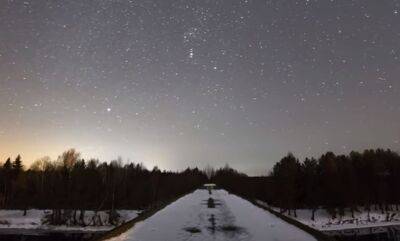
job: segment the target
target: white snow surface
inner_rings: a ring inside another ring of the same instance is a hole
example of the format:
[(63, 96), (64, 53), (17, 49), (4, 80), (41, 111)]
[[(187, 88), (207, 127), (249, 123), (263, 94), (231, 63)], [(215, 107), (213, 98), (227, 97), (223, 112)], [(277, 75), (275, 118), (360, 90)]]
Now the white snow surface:
[[(267, 211), (262, 209), (243, 199), (224, 190), (214, 190), (211, 195), (205, 190), (196, 190), (196, 191), (181, 198), (166, 207), (147, 219), (138, 223), (131, 229), (117, 237), (108, 240), (111, 241), (178, 241), (182, 240), (189, 241), (207, 241), (211, 240), (216, 241), (232, 240), (249, 241), (268, 241), (272, 240), (277, 241), (292, 241), (315, 240), (311, 235), (285, 222)], [(214, 198), (216, 205), (214, 208), (209, 208), (206, 201), (210, 198)], [(197, 232), (189, 232), (188, 229)], [(214, 219), (215, 226), (212, 224)]]
[[(400, 211), (391, 211), (382, 213), (382, 211), (378, 210), (372, 209), (369, 214), (369, 220), (368, 217), (368, 212), (362, 207), (358, 207), (358, 211), (354, 211), (354, 218), (352, 217), (349, 209), (345, 209), (345, 212), (343, 216), (338, 215), (334, 218), (324, 209), (317, 209), (315, 213), (314, 221), (311, 220), (312, 212), (310, 209), (297, 209), (297, 217), (294, 217), (293, 213), (289, 216), (287, 212), (283, 213), (285, 215), (311, 227), (318, 230), (323, 231), (343, 230), (348, 229), (359, 229), (373, 227), (380, 227), (387, 226), (400, 225)], [(265, 202), (257, 201), (261, 205), (269, 206)], [(269, 207), (277, 211), (279, 211), (279, 208), (273, 207)], [(388, 216), (390, 217), (390, 221), (387, 220)], [(391, 209), (395, 210), (395, 206)]]
[[(63, 225), (61, 226), (57, 226), (42, 224), (43, 219), (46, 214), (52, 212), (49, 210), (45, 210), (32, 209), (28, 210), (26, 216), (23, 216), (23, 210), (0, 210), (0, 229), (36, 229), (47, 230), (72, 231), (76, 230), (83, 231), (106, 231), (115, 227), (108, 224), (106, 220), (108, 216), (105, 211), (99, 211), (98, 213), (103, 221), (104, 226), (67, 226)], [(128, 221), (138, 216), (141, 211), (133, 210), (118, 210), (119, 216), (120, 214), (121, 221)], [(85, 211), (85, 223), (89, 224), (93, 215), (94, 215), (94, 211)], [(79, 210), (78, 213), (79, 216)]]

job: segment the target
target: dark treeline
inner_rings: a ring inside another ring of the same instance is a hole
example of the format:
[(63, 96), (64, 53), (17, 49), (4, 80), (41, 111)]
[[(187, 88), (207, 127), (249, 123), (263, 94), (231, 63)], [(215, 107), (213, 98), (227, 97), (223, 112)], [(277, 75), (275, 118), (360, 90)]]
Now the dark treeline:
[(94, 159), (86, 161), (80, 157), (79, 153), (72, 149), (63, 153), (56, 161), (52, 161), (48, 158), (43, 158), (34, 162), (30, 168), (24, 168), (20, 155), (15, 160), (7, 159), (0, 167), (0, 209), (20, 209), (25, 210), (30, 208), (49, 209), (53, 210), (49, 222), (56, 224), (62, 224), (67, 221), (64, 217), (67, 212), (70, 217), (73, 213), (73, 219), (80, 219), (74, 216), (77, 212), (84, 215), (84, 210), (110, 210), (110, 219), (114, 209), (144, 209), (150, 205), (176, 197), (191, 191), (198, 187), (205, 182), (206, 176), (197, 169), (187, 169), (182, 172), (171, 172), (161, 171), (156, 167), (148, 171), (143, 165), (131, 163), (123, 164), (121, 160), (101, 163)]
[(353, 213), (361, 207), (368, 211), (374, 209), (384, 212), (399, 208), (400, 194), (397, 189), (397, 185), (400, 181), (400, 156), (395, 152), (388, 150), (366, 150), (362, 153), (352, 152), (348, 155), (336, 155), (330, 151), (316, 159), (307, 157), (303, 162), (290, 153), (275, 164), (269, 175), (262, 177), (250, 177), (227, 166), (216, 170), (210, 167), (202, 171), (196, 169), (187, 169), (182, 172), (171, 172), (161, 171), (156, 167), (151, 170), (146, 169), (143, 165), (131, 163), (125, 164), (120, 160), (101, 163), (97, 160), (83, 160), (74, 149), (64, 152), (55, 162), (46, 157), (36, 161), (28, 168), (24, 168), (20, 155), (15, 160), (7, 159), (0, 167), (0, 208), (5, 209), (15, 208), (25, 210), (31, 208), (49, 209), (53, 210), (49, 221), (54, 224), (64, 224), (63, 216), (66, 212), (75, 219), (77, 210), (80, 214), (86, 210), (109, 210), (111, 224), (113, 211), (117, 209), (142, 209), (162, 201), (168, 200), (194, 190), (207, 181), (207, 177), (220, 186), (232, 192), (249, 198), (261, 200), (295, 215), (298, 208), (308, 208), (314, 211), (318, 208), (325, 208), (334, 216), (343, 214), (345, 207)]
[(250, 177), (243, 173), (241, 173), (227, 165), (226, 166), (215, 171), (212, 176), (212, 182), (216, 183), (219, 186), (233, 193), (238, 194), (242, 196), (249, 197), (253, 199), (264, 200), (271, 198), (270, 194), (273, 187), (272, 183), (270, 178), (265, 176), (255, 177)]
[[(279, 207), (283, 210), (296, 216), (296, 208), (308, 208), (314, 210), (321, 207), (327, 209), (333, 217), (343, 215), (345, 208), (351, 211), (352, 215), (361, 207), (366, 211), (379, 210), (384, 213), (393, 209), (398, 210), (400, 202), (400, 193), (397, 186), (400, 182), (400, 157), (397, 153), (390, 150), (376, 149), (378, 150), (366, 150), (362, 153), (352, 152), (348, 155), (336, 155), (332, 152), (328, 152), (317, 159), (313, 158), (306, 158), (303, 162), (290, 153), (274, 165), (273, 169), (268, 177), (251, 178), (228, 167), (216, 171), (214, 178), (215, 182), (227, 189), (235, 193), (265, 201), (274, 206)], [(314, 211), (311, 218), (314, 219)]]

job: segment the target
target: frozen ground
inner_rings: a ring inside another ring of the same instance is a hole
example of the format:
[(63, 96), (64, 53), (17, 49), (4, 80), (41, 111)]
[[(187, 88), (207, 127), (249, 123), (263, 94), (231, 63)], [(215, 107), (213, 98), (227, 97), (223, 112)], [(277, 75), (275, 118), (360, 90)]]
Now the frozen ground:
[[(87, 226), (83, 227), (79, 226), (61, 226), (43, 225), (42, 222), (45, 214), (51, 212), (48, 210), (42, 210), (32, 209), (27, 211), (27, 215), (23, 216), (23, 210), (0, 210), (0, 229), (34, 229), (49, 230), (70, 231), (74, 230), (85, 231), (103, 231), (112, 229), (114, 226), (108, 224), (106, 220), (108, 215), (103, 211), (98, 212), (98, 213), (103, 221), (104, 226)], [(139, 212), (134, 210), (117, 210), (121, 217), (121, 220), (125, 221), (129, 221), (137, 216)], [(85, 223), (89, 224), (94, 213), (93, 211), (85, 211)]]
[[(386, 212), (382, 214), (382, 210), (371, 210), (368, 218), (368, 213), (362, 206), (358, 208), (359, 211), (354, 211), (354, 219), (351, 215), (350, 210), (346, 209), (343, 216), (338, 215), (335, 219), (324, 209), (318, 209), (315, 213), (315, 221), (311, 220), (312, 213), (310, 209), (297, 209), (297, 219), (293, 215), (289, 216), (288, 213), (283, 213), (286, 215), (316, 229), (323, 231), (337, 230), (352, 229), (358, 229), (372, 227), (379, 227), (395, 225), (400, 225), (400, 211), (392, 211)], [(264, 203), (259, 201), (257, 202), (262, 205), (268, 205)], [(279, 208), (270, 207), (277, 211), (279, 211)]]
[(108, 241), (178, 241), (182, 240), (189, 241), (207, 241), (211, 240), (216, 241), (230, 240), (253, 241), (268, 241), (272, 240), (277, 241), (292, 241), (315, 240), (311, 235), (283, 221), (272, 214), (264, 210), (237, 196), (230, 194), (223, 190), (215, 190), (210, 196), (207, 190), (198, 190), (181, 198), (144, 221), (138, 223), (131, 229), (119, 236), (111, 239)]

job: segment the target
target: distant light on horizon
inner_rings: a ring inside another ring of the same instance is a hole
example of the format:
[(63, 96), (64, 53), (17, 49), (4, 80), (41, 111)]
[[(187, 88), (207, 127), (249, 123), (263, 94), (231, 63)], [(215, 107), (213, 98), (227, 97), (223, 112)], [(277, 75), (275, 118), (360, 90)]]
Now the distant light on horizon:
[(119, 157), (139, 163), (143, 162), (149, 169), (156, 165), (163, 169), (175, 170), (210, 164), (218, 167), (227, 164), (250, 173), (267, 173), (276, 161), (290, 151), (299, 157), (316, 156), (327, 151), (341, 153), (379, 147), (400, 151), (400, 34), (399, 2), (393, 0), (381, 2), (369, 0), (359, 0), (343, 3), (336, 1), (239, 1), (234, 4), (229, 0), (212, 1), (140, 0), (140, 7), (131, 1), (84, 1), (74, 0), (57, 2), (26, 0), (0, 2), (0, 114), (0, 163), (10, 156), (21, 154), (26, 165), (43, 156), (55, 158), (69, 148), (74, 148), (86, 158), (98, 158), (102, 161), (109, 161)]

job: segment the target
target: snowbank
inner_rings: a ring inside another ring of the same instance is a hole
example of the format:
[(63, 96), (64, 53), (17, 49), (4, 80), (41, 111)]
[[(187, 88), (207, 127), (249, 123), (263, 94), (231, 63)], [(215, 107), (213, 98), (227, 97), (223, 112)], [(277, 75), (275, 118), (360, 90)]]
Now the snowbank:
[[(112, 229), (114, 226), (107, 223), (108, 215), (105, 211), (97, 212), (103, 222), (104, 226), (91, 226), (89, 225), (84, 227), (80, 226), (55, 226), (51, 225), (43, 224), (44, 216), (52, 212), (49, 210), (44, 210), (32, 209), (27, 211), (26, 217), (22, 214), (25, 213), (21, 210), (0, 210), (0, 229), (34, 229), (68, 231), (76, 230), (85, 231), (104, 231)], [(140, 211), (134, 210), (118, 210), (119, 216), (120, 214), (121, 221), (125, 222), (137, 217)], [(91, 221), (95, 211), (86, 211), (84, 219), (86, 224), (90, 224), (90, 220)], [(79, 216), (79, 210), (78, 213)]]
[[(384, 213), (380, 210), (376, 210), (372, 209), (369, 213), (369, 219), (368, 216), (368, 212), (363, 207), (359, 207), (357, 211), (354, 212), (354, 218), (353, 218), (349, 209), (345, 209), (345, 212), (343, 216), (338, 216), (334, 218), (324, 209), (317, 209), (315, 213), (314, 221), (311, 220), (312, 212), (310, 209), (297, 209), (297, 217), (294, 217), (293, 214), (289, 216), (287, 212), (283, 213), (287, 216), (297, 220), (309, 226), (322, 231), (340, 230), (349, 229), (357, 229), (375, 227), (391, 226), (396, 225), (400, 225), (400, 211), (389, 211)], [(265, 202), (257, 201), (261, 205), (268, 206)], [(273, 207), (269, 207), (277, 211), (279, 211), (279, 208)]]

